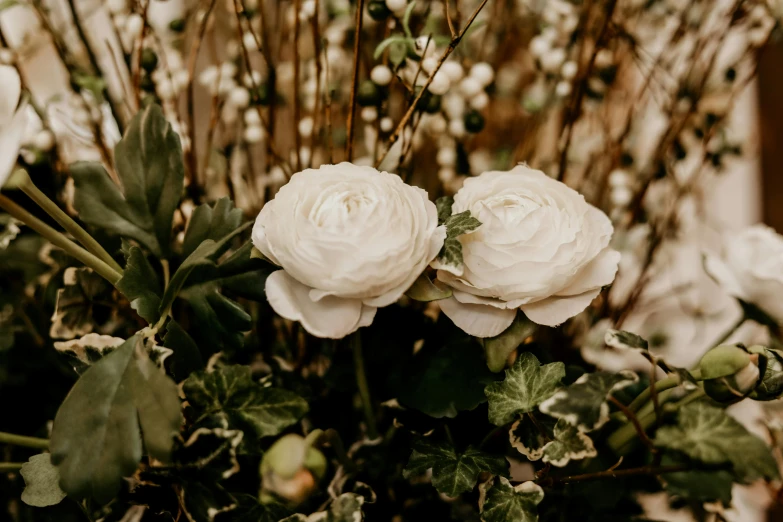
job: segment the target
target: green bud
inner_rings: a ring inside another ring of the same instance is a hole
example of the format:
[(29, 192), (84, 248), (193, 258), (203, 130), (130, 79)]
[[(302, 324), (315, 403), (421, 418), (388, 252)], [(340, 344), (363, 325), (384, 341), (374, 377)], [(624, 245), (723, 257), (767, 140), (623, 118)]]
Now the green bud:
[(308, 447), (303, 437), (295, 434), (287, 434), (276, 441), (264, 455), (261, 465), (261, 472), (263, 476), (269, 472), (273, 472), (283, 478), (292, 478), (299, 470), (303, 468)]
[(378, 86), (370, 80), (364, 80), (359, 86), (357, 93), (357, 101), (360, 106), (374, 106), (379, 104), (381, 100), (381, 92)]
[(277, 440), (264, 455), (260, 467), (262, 482), (261, 498), (271, 493), (298, 504), (305, 500), (317, 486), (317, 482), (325, 475), (328, 464), (324, 454), (311, 445), (315, 438), (310, 437), (306, 439), (296, 434), (288, 434)]
[(183, 19), (174, 19), (176, 20), (172, 20), (169, 24), (169, 27), (173, 32), (180, 33), (184, 31), (185, 29), (185, 20)]
[(706, 380), (729, 376), (734, 374), (746, 367), (751, 361), (751, 355), (742, 344), (737, 343), (732, 345), (722, 345), (714, 348), (705, 354), (701, 360), (698, 367), (702, 379)]
[(783, 395), (783, 352), (773, 349), (758, 345), (748, 348), (751, 353), (759, 355), (759, 368), (761, 377), (760, 382), (749, 395), (751, 399), (762, 401), (774, 400)]
[(367, 9), (370, 16), (373, 20), (378, 21), (382, 21), (388, 18), (391, 14), (391, 12), (388, 8), (384, 0), (372, 0), (368, 5)]

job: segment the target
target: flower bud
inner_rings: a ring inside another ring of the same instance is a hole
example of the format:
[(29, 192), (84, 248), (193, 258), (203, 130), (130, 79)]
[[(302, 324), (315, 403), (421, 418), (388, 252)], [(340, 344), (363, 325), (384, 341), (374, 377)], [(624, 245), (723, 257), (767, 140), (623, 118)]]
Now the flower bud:
[(272, 493), (289, 501), (296, 504), (304, 502), (315, 489), (318, 482), (326, 472), (327, 462), (323, 454), (318, 450), (312, 447), (310, 441), (296, 434), (289, 434), (282, 437), (271, 446), (262, 459), (260, 470), (262, 481), (261, 497)]
[(764, 346), (756, 345), (749, 348), (750, 353), (759, 354), (759, 368), (761, 377), (760, 381), (753, 391), (749, 394), (749, 398), (760, 401), (767, 401), (779, 398), (783, 393), (783, 352), (779, 350), (771, 349)]
[(759, 354), (750, 352), (741, 344), (718, 346), (706, 354), (698, 366), (703, 380), (705, 393), (714, 400), (725, 403), (735, 402), (747, 396), (760, 383)]

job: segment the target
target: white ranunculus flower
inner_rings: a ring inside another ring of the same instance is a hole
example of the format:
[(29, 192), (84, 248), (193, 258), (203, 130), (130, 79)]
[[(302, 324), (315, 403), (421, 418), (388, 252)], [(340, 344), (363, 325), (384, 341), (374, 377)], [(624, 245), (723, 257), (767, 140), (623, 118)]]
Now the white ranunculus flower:
[(511, 324), (519, 307), (535, 323), (550, 326), (558, 325), (584, 310), (607, 284), (613, 282), (620, 257), (620, 253), (608, 247), (613, 231), (612, 223), (603, 212), (588, 204), (579, 193), (539, 171), (520, 165), (507, 172), (493, 171), (466, 180), (462, 189), (455, 195), (452, 214), (468, 211), (482, 223), (475, 231), (459, 237), (462, 247), (464, 265), (461, 270), (450, 270), (438, 265), (438, 280), (453, 288), (453, 297), (438, 302), (445, 314), (467, 333), (480, 337), (490, 337), (500, 334)]
[(377, 308), (389, 305), (399, 299), (438, 253), (445, 239), (445, 227), (439, 227), (436, 207), (422, 189), (405, 184), (399, 176), (364, 166), (342, 163), (303, 171), (293, 175), (291, 179), (261, 211), (253, 228), (253, 244), (272, 262), (283, 268), (269, 275), (265, 287), (268, 300), (275, 311), (287, 319), (300, 321), (307, 331), (318, 337), (341, 338), (372, 322)]
[(0, 65), (0, 187), (4, 185), (11, 173), (16, 162), (29, 117), (24, 104), (18, 108), (21, 92), (21, 83), (19, 75), (13, 66)]
[(705, 269), (723, 288), (727, 293), (746, 302), (753, 304), (778, 322), (783, 324), (783, 251), (783, 237), (766, 225), (756, 224), (738, 232), (726, 234), (723, 239), (723, 251), (721, 255), (705, 254)]

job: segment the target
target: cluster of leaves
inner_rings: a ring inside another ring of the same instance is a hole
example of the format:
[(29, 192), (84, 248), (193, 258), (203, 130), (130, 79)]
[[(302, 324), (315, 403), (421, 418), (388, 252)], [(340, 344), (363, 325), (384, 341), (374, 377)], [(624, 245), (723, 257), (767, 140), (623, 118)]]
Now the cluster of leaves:
[[(640, 512), (634, 493), (663, 489), (690, 502), (730, 502), (732, 484), (779, 477), (768, 445), (726, 414), (723, 407), (703, 396), (694, 373), (656, 361), (643, 338), (627, 332), (609, 332), (605, 342), (614, 349), (639, 351), (670, 375), (663, 407), (635, 403), (650, 383), (635, 373), (591, 371), (580, 360), (556, 361), (552, 352), (558, 341), (519, 314), (509, 329), (496, 337), (479, 341), (464, 334), (442, 315), (434, 322), (425, 312), (426, 303), (451, 295), (423, 274), (406, 294), (415, 301), (380, 309), (371, 327), (363, 328), (354, 341), (365, 345), (364, 360), (350, 353), (349, 342), (320, 341), (274, 316), (265, 302), (264, 281), (275, 267), (254, 255), (243, 214), (227, 198), (195, 207), (184, 231), (175, 224), (185, 177), (179, 141), (158, 108), (151, 105), (132, 122), (115, 152), (118, 185), (100, 165), (84, 164), (73, 166), (78, 215), (120, 260), (123, 273), (116, 286), (52, 253), (47, 262), (22, 263), (26, 280), (45, 279), (45, 311), (25, 319), (51, 325), (38, 347), (58, 358), (66, 385), (59, 388), (57, 413), (47, 411), (32, 430), (43, 434), (46, 420), (54, 418), (47, 452), (24, 457), (22, 502), (68, 521), (77, 505), (93, 519), (122, 520), (143, 509), (143, 520), (335, 522), (410, 520), (480, 520), (484, 522), (527, 522), (572, 518), (583, 520), (634, 519)], [(475, 232), (482, 224), (468, 212), (454, 213), (449, 198), (436, 204), (448, 236), (438, 262), (443, 269), (460, 271), (462, 263), (460, 236)], [(0, 332), (13, 348), (32, 334), (20, 329), (16, 311), (0, 322)], [(13, 240), (6, 252), (28, 260), (40, 250), (23, 236)], [(600, 485), (621, 456), (629, 478), (609, 489)], [(359, 407), (355, 372), (366, 371), (370, 403)], [(779, 382), (774, 354), (763, 371), (769, 385)], [(370, 438), (367, 423), (375, 423), (381, 436)], [(14, 261), (0, 257), (3, 268)]]

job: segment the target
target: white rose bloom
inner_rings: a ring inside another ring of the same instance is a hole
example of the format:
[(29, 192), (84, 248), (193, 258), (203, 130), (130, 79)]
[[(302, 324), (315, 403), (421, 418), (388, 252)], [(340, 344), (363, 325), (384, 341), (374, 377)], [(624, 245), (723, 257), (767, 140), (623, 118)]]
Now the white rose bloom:
[(21, 95), (21, 80), (16, 70), (13, 66), (0, 65), (0, 187), (6, 182), (12, 171), (17, 159), (22, 140), (25, 134), (29, 118), (26, 105), (18, 106)]
[(723, 239), (723, 251), (721, 256), (710, 254), (705, 255), (705, 267), (709, 275), (713, 277), (729, 295), (755, 305), (778, 322), (783, 324), (783, 262), (783, 237), (767, 226), (759, 224), (748, 227), (739, 232), (726, 234)]
[(402, 296), (438, 253), (445, 239), (445, 227), (439, 227), (436, 207), (422, 189), (405, 184), (400, 177), (365, 166), (342, 163), (303, 171), (293, 175), (291, 179), (261, 211), (253, 228), (253, 244), (272, 262), (283, 268), (269, 275), (265, 287), (268, 300), (278, 314), (290, 320), (300, 321), (308, 332), (318, 337), (341, 338), (372, 322), (377, 308), (392, 304)]
[(585, 201), (582, 195), (539, 171), (520, 165), (507, 172), (493, 171), (466, 180), (462, 189), (455, 195), (452, 214), (468, 211), (482, 223), (474, 232), (460, 236), (464, 263), (461, 270), (454, 270), (435, 263), (438, 280), (453, 288), (453, 297), (438, 302), (446, 315), (465, 332), (478, 337), (497, 336), (512, 324), (518, 308), (531, 320), (542, 325), (555, 326), (583, 311), (600, 292), (602, 287), (613, 282), (621, 254), (608, 247), (613, 231), (612, 224), (605, 214)]

